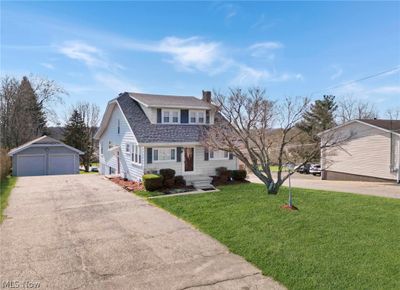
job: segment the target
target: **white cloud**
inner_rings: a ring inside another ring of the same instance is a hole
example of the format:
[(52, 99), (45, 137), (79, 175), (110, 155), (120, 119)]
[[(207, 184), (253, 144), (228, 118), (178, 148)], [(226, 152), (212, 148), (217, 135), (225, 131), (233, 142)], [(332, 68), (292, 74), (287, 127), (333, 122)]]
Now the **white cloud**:
[(383, 87), (378, 87), (370, 90), (369, 92), (371, 93), (384, 94), (400, 94), (400, 86), (381, 86)]
[(133, 92), (134, 91), (140, 91), (138, 87), (130, 82), (130, 81), (123, 78), (119, 76), (109, 73), (94, 73), (93, 77), (99, 84), (109, 89), (115, 93), (119, 93), (127, 91)]
[(241, 64), (237, 64), (239, 68), (239, 72), (238, 73), (231, 82), (232, 85), (239, 86), (259, 85), (263, 82), (282, 82), (292, 80), (303, 80), (302, 74), (298, 73), (299, 74), (284, 73), (280, 74), (276, 72), (271, 72), (265, 69), (258, 69), (245, 65)]
[(215, 73), (221, 70), (221, 67), (226, 67), (229, 62), (230, 61), (223, 56), (220, 43), (212, 41), (206, 41), (199, 37), (180, 38), (173, 36), (168, 36), (156, 42), (147, 42), (129, 41), (121, 44), (126, 48), (135, 50), (159, 53), (169, 55), (167, 62), (172, 63), (178, 70), (193, 71), (198, 71), (207, 72), (211, 74)]
[(52, 69), (51, 70), (55, 69), (55, 66), (53, 64), (49, 63), (40, 63), (40, 65), (48, 69)]
[(60, 45), (56, 46), (58, 51), (59, 52), (64, 55), (71, 59), (77, 60), (82, 62), (89, 67), (98, 67), (112, 70), (117, 68), (121, 70), (122, 66), (116, 63), (110, 62), (112, 61), (107, 60), (105, 53), (100, 49), (94, 46), (81, 41), (68, 41)]
[(283, 48), (283, 44), (279, 42), (275, 42), (271, 41), (269, 42), (262, 42), (256, 43), (252, 45), (248, 48), (251, 52), (251, 55), (254, 57), (263, 58), (267, 58), (271, 60), (275, 59), (275, 54), (272, 52), (278, 49)]
[(340, 77), (343, 73), (343, 69), (336, 65), (333, 65), (332, 68), (334, 69), (334, 73), (331, 75), (330, 79), (333, 80), (334, 80)]

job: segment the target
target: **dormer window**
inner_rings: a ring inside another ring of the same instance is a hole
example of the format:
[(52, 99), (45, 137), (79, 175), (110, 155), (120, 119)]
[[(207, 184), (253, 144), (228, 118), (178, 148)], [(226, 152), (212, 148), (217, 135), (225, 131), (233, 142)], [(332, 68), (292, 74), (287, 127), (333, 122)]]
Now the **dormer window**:
[(196, 112), (194, 111), (190, 111), (190, 123), (196, 123)]
[(193, 124), (204, 124), (205, 122), (205, 111), (194, 110), (190, 110), (189, 114), (190, 118), (190, 123)]
[(198, 123), (204, 123), (205, 121), (204, 112), (198, 112)]
[(163, 108), (162, 113), (162, 117), (163, 123), (174, 123), (176, 124), (180, 122), (180, 111), (178, 110), (164, 110)]

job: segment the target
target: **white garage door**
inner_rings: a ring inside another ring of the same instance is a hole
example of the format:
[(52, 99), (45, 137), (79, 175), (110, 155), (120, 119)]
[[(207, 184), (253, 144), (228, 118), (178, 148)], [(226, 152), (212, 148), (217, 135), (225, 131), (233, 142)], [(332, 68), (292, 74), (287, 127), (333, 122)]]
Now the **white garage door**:
[(45, 173), (45, 155), (17, 155), (17, 176), (29, 176), (44, 175)]
[(48, 174), (50, 175), (65, 174), (72, 174), (76, 173), (75, 170), (74, 154), (57, 155), (53, 154), (52, 156), (50, 153), (49, 158), (49, 170)]

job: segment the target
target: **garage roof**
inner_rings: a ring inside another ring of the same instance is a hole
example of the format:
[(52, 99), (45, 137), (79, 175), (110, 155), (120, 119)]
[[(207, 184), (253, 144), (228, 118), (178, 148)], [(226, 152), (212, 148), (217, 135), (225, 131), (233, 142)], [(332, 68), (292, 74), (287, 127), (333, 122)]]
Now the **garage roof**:
[(60, 141), (45, 135), (43, 136), (28, 142), (24, 144), (9, 151), (8, 155), (11, 156), (21, 151), (30, 147), (34, 147), (53, 146), (60, 146), (68, 148), (71, 150), (76, 152), (81, 155), (85, 153)]

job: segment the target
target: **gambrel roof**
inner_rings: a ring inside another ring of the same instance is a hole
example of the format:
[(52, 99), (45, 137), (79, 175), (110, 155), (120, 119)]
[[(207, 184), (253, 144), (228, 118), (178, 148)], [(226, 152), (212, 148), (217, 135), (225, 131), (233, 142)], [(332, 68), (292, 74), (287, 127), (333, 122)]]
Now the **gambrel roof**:
[[(107, 127), (114, 106), (118, 105), (136, 138), (139, 143), (178, 143), (199, 142), (202, 134), (202, 130), (209, 125), (177, 124), (152, 124), (144, 112), (139, 103), (136, 99), (132, 97), (131, 93), (123, 93), (118, 97), (110, 101), (108, 105), (98, 132), (96, 134), (95, 138), (99, 139), (102, 134)], [(158, 95), (157, 101), (151, 104), (159, 103), (158, 107), (164, 107), (168, 103), (168, 96), (162, 96), (167, 98), (164, 102), (164, 104), (161, 104)], [(181, 97), (173, 96), (173, 98), (181, 98), (182, 103), (186, 103), (185, 97)], [(203, 103), (206, 103), (198, 99), (195, 99)], [(211, 105), (206, 108), (210, 109)]]

